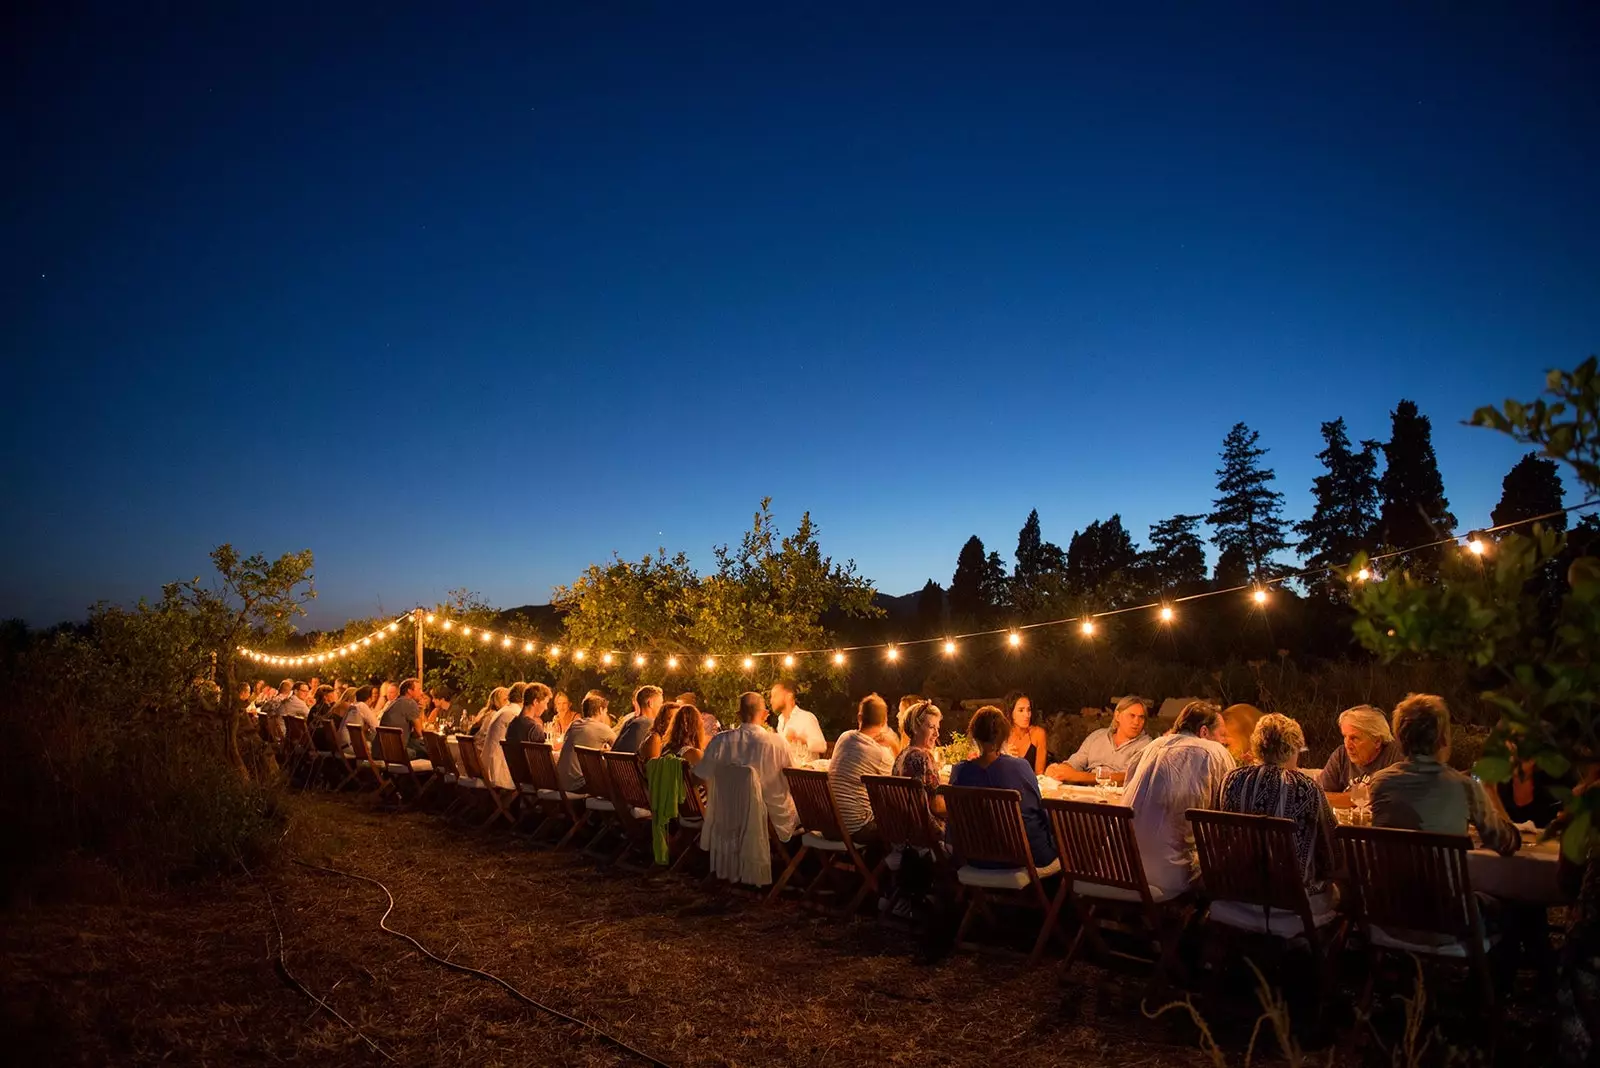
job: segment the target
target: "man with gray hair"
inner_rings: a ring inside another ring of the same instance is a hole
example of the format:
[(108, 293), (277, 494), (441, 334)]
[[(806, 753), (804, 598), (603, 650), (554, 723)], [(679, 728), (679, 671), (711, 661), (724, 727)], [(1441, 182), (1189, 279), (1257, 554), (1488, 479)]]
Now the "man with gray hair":
[(1158, 902), (1191, 888), (1198, 875), (1198, 863), (1187, 811), (1192, 808), (1218, 808), (1224, 779), (1237, 765), (1226, 746), (1227, 730), (1219, 708), (1212, 702), (1192, 701), (1177, 716), (1172, 732), (1149, 743), (1128, 775), (1122, 802), (1134, 810), (1133, 827), (1145, 870)]
[(1332, 753), (1318, 776), (1318, 785), (1326, 793), (1344, 793), (1356, 779), (1370, 776), (1403, 759), (1400, 747), (1396, 744), (1384, 713), (1369, 705), (1362, 704), (1344, 710), (1337, 719), (1344, 744)]
[(1095, 768), (1107, 767), (1114, 773), (1125, 774), (1136, 758), (1152, 741), (1144, 729), (1151, 703), (1148, 699), (1137, 695), (1121, 697), (1116, 704), (1111, 725), (1091, 732), (1072, 756), (1066, 762), (1050, 765), (1045, 774), (1066, 783), (1092, 783), (1096, 781)]

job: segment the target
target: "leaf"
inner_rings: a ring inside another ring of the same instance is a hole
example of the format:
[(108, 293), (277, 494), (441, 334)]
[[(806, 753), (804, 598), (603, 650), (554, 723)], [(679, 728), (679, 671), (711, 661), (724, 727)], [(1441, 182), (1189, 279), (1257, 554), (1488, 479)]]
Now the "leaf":
[(1554, 778), (1560, 778), (1566, 775), (1571, 768), (1571, 761), (1561, 753), (1555, 750), (1545, 750), (1539, 752), (1533, 758), (1538, 768), (1546, 774)]
[(1509, 757), (1501, 755), (1486, 755), (1478, 760), (1474, 766), (1474, 773), (1485, 783), (1497, 783), (1507, 781), (1511, 778), (1511, 763)]
[(1592, 814), (1587, 810), (1575, 816), (1562, 835), (1562, 850), (1565, 857), (1570, 863), (1582, 865), (1586, 861), (1589, 849), (1589, 841), (1592, 825)]

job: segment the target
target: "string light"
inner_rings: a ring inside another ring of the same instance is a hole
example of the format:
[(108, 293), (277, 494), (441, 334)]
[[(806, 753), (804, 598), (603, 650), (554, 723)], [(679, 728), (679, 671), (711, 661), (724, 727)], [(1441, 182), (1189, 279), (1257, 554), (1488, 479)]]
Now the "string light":
[(1095, 624), (1092, 619), (1084, 619), (1080, 625), (1080, 631), (1085, 636), (1092, 636), (1095, 632)]
[(889, 645), (886, 651), (886, 657), (890, 662), (898, 660), (899, 656), (899, 651), (897, 647), (893, 645)]
[(1371, 577), (1371, 573), (1367, 567), (1361, 567), (1356, 574), (1356, 579), (1361, 582), (1367, 582)]
[(833, 657), (833, 661), (836, 666), (844, 666), (846, 659), (844, 652), (836, 652)]
[(1484, 555), (1487, 550), (1486, 544), (1479, 538), (1475, 536), (1467, 540), (1466, 547), (1473, 555), (1480, 556)]
[(535, 648), (534, 644), (530, 641), (524, 643), (523, 652), (526, 653), (532, 653)]
[(676, 670), (679, 663), (677, 656), (669, 656), (667, 663), (668, 670)]
[(785, 668), (792, 668), (795, 663), (795, 657), (791, 654), (786, 654), (783, 658), (782, 662)]
[(1017, 631), (1013, 630), (1008, 634), (1007, 639), (1009, 645), (1013, 648), (1018, 648), (1022, 643), (1022, 635)]
[(1268, 599), (1267, 591), (1263, 588), (1256, 588), (1252, 594), (1252, 598), (1257, 605), (1264, 605)]
[(946, 656), (951, 656), (955, 654), (957, 648), (956, 643), (952, 640), (946, 640), (943, 644), (943, 651)]
[(365, 646), (370, 646), (372, 641), (370, 636), (362, 639), (362, 644)]
[(1170, 622), (1174, 619), (1175, 613), (1173, 607), (1164, 604), (1159, 611), (1159, 618), (1164, 622)]
[(603, 665), (610, 666), (613, 662), (614, 656), (609, 652), (607, 652), (602, 654), (601, 660)]
[(435, 620), (434, 614), (430, 613), (426, 616), (425, 622), (428, 624), (433, 624)]
[(502, 642), (502, 646), (506, 648), (510, 648), (513, 643), (512, 639), (508, 636), (504, 637)]
[(645, 666), (647, 662), (646, 657), (642, 654), (637, 654), (634, 658), (634, 665), (641, 668)]
[(574, 651), (573, 656), (574, 660), (578, 662), (584, 661), (586, 654), (585, 650), (579, 649)]
[(487, 643), (491, 641), (493, 637), (492, 633), (486, 630), (480, 633), (480, 638), (483, 643)]
[(450, 631), (453, 627), (453, 621), (446, 619), (443, 624), (443, 629)]
[(750, 670), (754, 668), (755, 664), (754, 658), (750, 656), (745, 656), (742, 661), (742, 665), (745, 670)]
[(472, 630), (470, 626), (462, 625), (461, 632), (463, 636), (470, 636)]
[(704, 663), (705, 670), (714, 670), (718, 664), (714, 657), (709, 656), (705, 658)]
[(398, 631), (398, 622), (391, 622), (387, 629), (392, 633)]
[(559, 659), (561, 652), (559, 645), (552, 645), (549, 649), (549, 654), (552, 659)]

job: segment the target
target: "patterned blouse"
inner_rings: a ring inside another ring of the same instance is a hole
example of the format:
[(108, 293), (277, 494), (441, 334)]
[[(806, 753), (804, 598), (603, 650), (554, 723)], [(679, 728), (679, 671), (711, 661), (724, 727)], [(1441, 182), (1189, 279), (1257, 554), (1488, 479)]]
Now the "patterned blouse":
[(1296, 856), (1309, 894), (1323, 893), (1334, 869), (1333, 838), (1336, 821), (1328, 802), (1316, 779), (1307, 773), (1269, 764), (1257, 764), (1238, 768), (1225, 778), (1222, 788), (1221, 808), (1230, 812), (1288, 818), (1296, 824), (1294, 839)]
[(893, 768), (893, 775), (918, 779), (932, 791), (940, 786), (939, 772), (932, 750), (909, 745), (896, 758)]

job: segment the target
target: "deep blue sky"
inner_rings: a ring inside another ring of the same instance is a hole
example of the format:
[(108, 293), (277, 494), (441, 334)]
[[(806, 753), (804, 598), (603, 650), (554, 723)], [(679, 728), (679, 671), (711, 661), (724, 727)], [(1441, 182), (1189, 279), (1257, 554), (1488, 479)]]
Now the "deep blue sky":
[(540, 601), (592, 560), (683, 547), (703, 564), (769, 494), (786, 527), (810, 508), (831, 551), (897, 594), (949, 576), (968, 534), (1009, 555), (1028, 509), (1038, 507), (1050, 540), (1118, 510), (1137, 534), (1164, 515), (1208, 509), (1221, 436), (1239, 418), (1260, 430), (1294, 519), (1307, 512), (1320, 420), (1345, 415), (1355, 437), (1384, 437), (1395, 400), (1410, 396), (1431, 416), (1448, 495), (1464, 524), (1484, 523), (1517, 448), (1459, 423), (1477, 404), (1537, 392), (1545, 367), (1570, 366), (1600, 347), (1600, 16), (1396, 12), (1386, 3), (1291, 19), (1267, 7), (1149, 8), (1112, 19), (1056, 9), (787, 6), (758, 15), (704, 6), (307, 4), (49, 4), (9, 29), (3, 294), (8, 392), (0, 612), (44, 624), (202, 572), (211, 545), (317, 552), (317, 624), (434, 599), (464, 585), (503, 605)]

